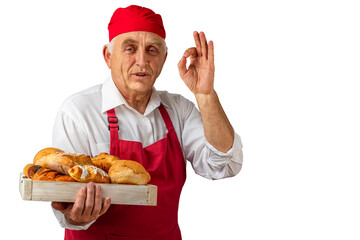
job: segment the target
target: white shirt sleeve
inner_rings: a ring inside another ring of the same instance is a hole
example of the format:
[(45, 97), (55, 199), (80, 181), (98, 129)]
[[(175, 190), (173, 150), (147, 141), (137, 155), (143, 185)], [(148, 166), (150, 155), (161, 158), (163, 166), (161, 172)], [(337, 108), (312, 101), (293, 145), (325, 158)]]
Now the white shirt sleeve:
[(57, 219), (61, 227), (66, 228), (72, 230), (84, 230), (88, 229), (91, 225), (91, 224), (95, 222), (95, 220), (87, 224), (82, 226), (74, 225), (71, 224), (67, 222), (63, 213), (59, 211), (52, 208), (53, 211), (55, 216)]
[[(64, 112), (60, 111), (57, 115), (54, 126), (53, 133), (53, 146), (62, 150), (70, 152), (77, 152), (86, 153), (90, 151), (86, 145), (87, 139), (86, 135), (76, 123), (76, 121), (72, 119), (67, 115)], [(58, 221), (61, 227), (66, 228), (72, 230), (86, 230), (94, 221), (93, 221), (88, 224), (83, 226), (73, 225), (67, 222), (63, 213), (59, 211), (52, 208), (56, 218)]]
[(69, 115), (62, 111), (59, 111), (56, 117), (54, 126), (53, 130), (52, 143), (53, 147), (55, 147), (65, 151), (84, 154), (91, 155), (89, 140), (89, 138), (85, 132), (79, 124), (79, 120), (76, 120), (75, 117)]
[(219, 151), (210, 144), (207, 141), (204, 135), (204, 131), (200, 113), (193, 103), (185, 99), (182, 100), (184, 119), (182, 135), (183, 151), (184, 149), (185, 159), (190, 161), (194, 170), (197, 174), (209, 179), (220, 179), (234, 176), (241, 170), (243, 159), (241, 137), (235, 133), (232, 148), (225, 153)]

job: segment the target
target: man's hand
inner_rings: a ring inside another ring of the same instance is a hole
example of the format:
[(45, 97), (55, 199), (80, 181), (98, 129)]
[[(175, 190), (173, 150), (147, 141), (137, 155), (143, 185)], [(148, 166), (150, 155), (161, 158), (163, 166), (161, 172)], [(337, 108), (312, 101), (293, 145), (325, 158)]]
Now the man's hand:
[(61, 211), (65, 216), (66, 221), (73, 225), (85, 225), (96, 219), (102, 215), (107, 211), (110, 206), (111, 202), (111, 198), (106, 198), (102, 204), (102, 197), (101, 188), (99, 185), (95, 186), (91, 181), (88, 185), (80, 189), (78, 193), (77, 197), (74, 203), (70, 203), (52, 202), (52, 207), (57, 210)]
[[(214, 47), (212, 41), (207, 42), (204, 32), (193, 32), (196, 48), (191, 48), (187, 49), (178, 64), (179, 73), (181, 77), (190, 90), (194, 93), (200, 112), (204, 127), (204, 134), (207, 141), (218, 150), (226, 153), (232, 146), (234, 138), (234, 131), (221, 105), (217, 95), (214, 89), (214, 74), (215, 70), (214, 61)], [(186, 66), (187, 57), (190, 57), (190, 64), (188, 68)]]
[[(207, 42), (204, 32), (199, 33), (195, 31), (193, 34), (195, 42), (196, 47), (194, 47), (187, 49), (178, 64), (178, 67), (180, 76), (188, 87), (195, 95), (200, 94), (212, 94), (214, 91), (214, 74), (215, 70), (214, 61), (214, 46), (212, 41)], [(190, 57), (190, 64), (188, 68), (186, 66), (187, 58)]]

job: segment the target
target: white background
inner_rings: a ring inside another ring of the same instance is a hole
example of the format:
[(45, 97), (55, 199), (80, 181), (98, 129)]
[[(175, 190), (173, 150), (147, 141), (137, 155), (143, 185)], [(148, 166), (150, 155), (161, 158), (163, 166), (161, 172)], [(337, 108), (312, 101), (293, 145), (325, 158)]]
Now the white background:
[(241, 1), (201, 1), (197, 0), (167, 1), (89, 1), (82, 0), (41, 1), (1, 1), (0, 7), (1, 41), (0, 47), (1, 111), (0, 125), (2, 161), (1, 182), (1, 236), (13, 235), (7, 239), (63, 239), (63, 230), (59, 226), (47, 202), (22, 201), (18, 189), (18, 177), (24, 166), (31, 162), (38, 150), (50, 146), (53, 122), (58, 108), (65, 98), (78, 91), (103, 82), (110, 73), (102, 59), (102, 48), (108, 39), (107, 25), (114, 10), (134, 3), (151, 8), (162, 15), (167, 33), (168, 57), (162, 73), (155, 86), (160, 90), (179, 93), (190, 99), (195, 100), (178, 75), (177, 64), (186, 48), (193, 46), (192, 32), (196, 30), (206, 32), (208, 39), (215, 41), (216, 89), (231, 122), (243, 140), (244, 162), (242, 171), (234, 178), (216, 181), (207, 180), (195, 175), (188, 163), (188, 177), (180, 202), (179, 221), (184, 239), (236, 239), (253, 240), (274, 239), (278, 240), (315, 239), (360, 239), (360, 116), (359, 109), (360, 97), (358, 83), (360, 79), (360, 5), (358, 1), (338, 0), (267, 1), (263, 0)]

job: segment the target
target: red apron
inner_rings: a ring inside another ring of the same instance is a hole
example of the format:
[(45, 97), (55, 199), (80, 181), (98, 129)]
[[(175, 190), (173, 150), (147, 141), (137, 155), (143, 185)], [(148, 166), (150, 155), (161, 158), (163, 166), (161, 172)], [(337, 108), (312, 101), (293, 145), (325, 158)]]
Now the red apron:
[(65, 239), (73, 240), (88, 240), (92, 239), (101, 240), (139, 239), (150, 240), (181, 240), (181, 235), (177, 220), (179, 197), (186, 178), (186, 169), (185, 162), (180, 144), (170, 118), (164, 107), (161, 104), (158, 108), (166, 125), (167, 131), (166, 137), (144, 148), (140, 142), (120, 140), (118, 137), (118, 129), (117, 120), (114, 109), (107, 111), (108, 116), (110, 133), (110, 154), (114, 155), (122, 159), (135, 160), (142, 164), (151, 176), (151, 180), (149, 184), (157, 185), (158, 191), (157, 206), (141, 206), (119, 205), (111, 205), (107, 212), (99, 218), (86, 230), (71, 230), (65, 229)]

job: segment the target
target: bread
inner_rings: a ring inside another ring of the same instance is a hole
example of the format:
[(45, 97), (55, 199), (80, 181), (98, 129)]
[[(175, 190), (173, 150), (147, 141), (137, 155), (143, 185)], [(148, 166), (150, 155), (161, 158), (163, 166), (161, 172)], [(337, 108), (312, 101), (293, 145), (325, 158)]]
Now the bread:
[(121, 160), (117, 157), (106, 153), (102, 153), (92, 158), (89, 156), (83, 154), (69, 153), (56, 148), (46, 148), (39, 151), (34, 158), (33, 163), (26, 165), (23, 171), (27, 177), (34, 180), (57, 181), (73, 181), (84, 182), (107, 183), (133, 184), (142, 185), (147, 184), (151, 179), (150, 175), (141, 164), (135, 161), (127, 160)]
[(54, 181), (55, 178), (59, 173), (55, 171), (48, 168), (41, 168), (33, 175), (32, 180), (52, 181)]
[(23, 170), (24, 175), (28, 178), (31, 179), (32, 179), (33, 175), (42, 168), (40, 165), (28, 164), (27, 164)]
[(60, 174), (61, 173), (55, 171), (48, 168), (40, 168), (32, 177), (31, 179), (33, 180), (48, 181), (58, 181), (71, 182), (75, 182), (75, 180), (71, 177), (66, 175)]
[(62, 155), (62, 157), (68, 158), (72, 160), (75, 164), (76, 165), (82, 165), (80, 166), (88, 165), (92, 165), (92, 162), (90, 156), (84, 154), (72, 153), (64, 152), (60, 154)]
[(45, 168), (49, 168), (56, 171), (66, 175), (68, 175), (68, 170), (76, 165), (91, 165), (92, 163), (90, 156), (89, 156), (82, 154), (71, 153), (65, 152), (61, 150), (57, 150), (48, 148), (40, 151), (37, 155), (38, 157), (35, 156), (34, 160), (34, 164), (39, 165)]
[(68, 170), (74, 166), (76, 165), (73, 160), (65, 156), (65, 158), (61, 152), (53, 152), (55, 153), (51, 153), (48, 155), (44, 156), (36, 161), (35, 164), (41, 166), (45, 168), (49, 168), (63, 174), (68, 174)]
[(35, 156), (33, 160), (33, 164), (36, 164), (36, 161), (41, 158), (55, 152), (63, 152), (62, 150), (55, 148), (53, 148), (49, 147), (51, 148), (46, 148), (39, 151)]
[(71, 176), (59, 174), (55, 177), (55, 181), (66, 182), (76, 182), (75, 179), (74, 180)]
[(141, 164), (135, 161), (127, 160), (119, 160), (111, 166), (108, 173), (112, 183), (129, 184), (143, 185), (147, 184), (150, 180), (151, 179), (150, 175)]
[(81, 165), (77, 165), (73, 167), (68, 171), (68, 172), (70, 176), (79, 182), (88, 182), (105, 183), (109, 183), (111, 182), (109, 177), (107, 173), (101, 169), (95, 166), (91, 165), (79, 166)]
[(112, 165), (116, 162), (120, 160), (118, 157), (105, 153), (100, 153), (100, 154), (92, 158), (91, 159), (92, 162), (94, 166), (95, 166), (102, 169), (103, 170), (108, 173), (109, 170)]

